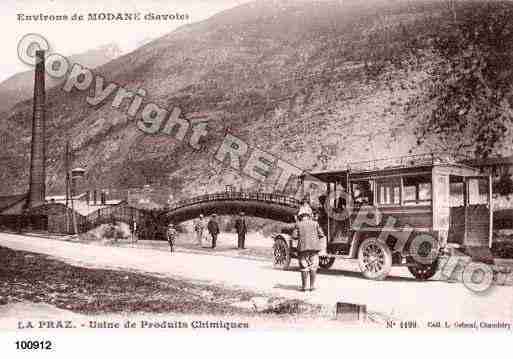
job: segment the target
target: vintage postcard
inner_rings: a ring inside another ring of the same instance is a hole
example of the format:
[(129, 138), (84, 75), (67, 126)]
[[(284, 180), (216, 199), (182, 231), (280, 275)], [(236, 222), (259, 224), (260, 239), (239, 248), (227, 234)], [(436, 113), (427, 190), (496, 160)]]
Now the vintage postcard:
[(17, 341), (7, 344), (18, 352), (54, 351), (56, 333), (111, 334), (134, 330), (148, 336), (158, 333), (250, 333), (256, 331), (360, 331), (434, 333), (512, 333), (513, 317), (513, 3), (508, 1), (464, 0), (214, 0), (208, 1), (8, 0), (0, 4), (3, 45), (0, 64), (0, 333), (15, 333)]

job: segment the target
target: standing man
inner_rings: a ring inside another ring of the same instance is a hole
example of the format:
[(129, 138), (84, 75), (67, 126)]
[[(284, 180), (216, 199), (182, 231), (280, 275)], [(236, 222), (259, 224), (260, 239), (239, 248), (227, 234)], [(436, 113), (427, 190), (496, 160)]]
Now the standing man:
[(137, 241), (136, 240), (135, 236), (137, 227), (136, 221), (132, 218), (130, 221), (129, 227), (131, 236), (131, 241), (133, 242)]
[(324, 234), (318, 223), (314, 221), (310, 212), (300, 210), (298, 214), (299, 220), (296, 225), (299, 234), (298, 247), (298, 254), (301, 273), (302, 291), (310, 290), (311, 291), (315, 290), (315, 286), (316, 272), (318, 268), (319, 260), (318, 254), (325, 239)]
[(17, 215), (16, 217), (16, 221), (17, 231), (18, 233), (22, 233), (24, 224), (24, 219), (26, 216), (26, 211), (24, 208), (21, 215)]
[(244, 212), (240, 212), (240, 216), (236, 219), (235, 223), (235, 227), (237, 232), (238, 238), (238, 249), (245, 249), (245, 239), (247, 231), (247, 227), (245, 219), (245, 214)]
[(170, 252), (172, 253), (174, 250), (174, 246), (176, 239), (178, 233), (173, 223), (171, 223), (168, 225), (167, 234), (167, 240), (170, 246)]
[(211, 236), (212, 240), (212, 247), (210, 248), (214, 249), (216, 246), (217, 237), (220, 231), (219, 226), (216, 220), (216, 215), (214, 212), (211, 217), (207, 225), (207, 228)]
[(138, 226), (136, 221), (133, 221), (133, 232), (134, 242), (137, 242), (138, 238)]

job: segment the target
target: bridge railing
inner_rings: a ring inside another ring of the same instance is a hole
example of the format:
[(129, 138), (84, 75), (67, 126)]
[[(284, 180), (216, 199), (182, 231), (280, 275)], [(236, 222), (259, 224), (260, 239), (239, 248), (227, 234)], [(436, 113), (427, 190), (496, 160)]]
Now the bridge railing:
[(106, 223), (114, 219), (118, 221), (124, 221), (128, 223), (132, 221), (137, 221), (141, 215), (141, 211), (135, 208), (128, 206), (127, 202), (123, 202), (118, 205), (100, 208), (85, 217), (85, 222), (89, 223), (90, 225), (94, 226), (101, 223)]
[[(300, 202), (295, 198), (280, 194), (260, 192), (246, 192), (226, 191), (202, 195), (187, 199), (178, 201), (165, 209), (165, 211), (170, 211), (196, 204), (207, 202), (228, 200), (249, 201), (257, 201), (286, 206), (292, 208), (299, 208)], [(130, 223), (134, 221), (138, 223), (142, 221), (145, 211), (129, 206), (125, 201), (117, 205), (100, 208), (86, 216), (78, 216), (78, 225), (82, 233), (104, 223), (109, 223), (114, 220)]]
[(227, 191), (223, 192), (220, 192), (202, 195), (187, 199), (178, 201), (172, 204), (168, 208), (168, 210), (174, 210), (191, 205), (207, 202), (223, 200), (237, 200), (258, 201), (283, 205), (293, 208), (299, 207), (300, 201), (293, 197), (275, 193), (255, 192), (248, 192)]

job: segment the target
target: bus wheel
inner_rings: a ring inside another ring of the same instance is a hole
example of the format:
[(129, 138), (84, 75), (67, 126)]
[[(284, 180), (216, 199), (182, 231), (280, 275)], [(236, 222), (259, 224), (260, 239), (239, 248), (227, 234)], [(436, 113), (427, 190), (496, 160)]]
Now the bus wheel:
[(275, 239), (274, 243), (273, 248), (274, 259), (273, 264), (275, 268), (283, 269), (285, 270), (289, 268), (291, 259), (289, 247), (287, 243), (282, 237)]
[(408, 267), (408, 268), (410, 272), (416, 279), (421, 280), (427, 280), (433, 277), (436, 273), (438, 269), (438, 260), (435, 260), (433, 263), (429, 264), (420, 264), (416, 266), (412, 266)]
[(320, 256), (319, 259), (319, 266), (324, 269), (328, 269), (334, 264), (335, 260), (335, 258), (334, 257)]
[(386, 244), (381, 242), (374, 238), (366, 238), (360, 246), (358, 253), (358, 260), (359, 266), (364, 276), (369, 279), (378, 280), (384, 279), (390, 272), (392, 265), (392, 255), (390, 250)]

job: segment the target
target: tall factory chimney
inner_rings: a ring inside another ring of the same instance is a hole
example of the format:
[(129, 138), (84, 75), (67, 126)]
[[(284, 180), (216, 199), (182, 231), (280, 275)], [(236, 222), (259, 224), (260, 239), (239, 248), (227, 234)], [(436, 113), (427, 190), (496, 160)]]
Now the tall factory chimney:
[(33, 108), (32, 134), (31, 147), (30, 174), (29, 191), (27, 207), (32, 208), (45, 202), (45, 185), (46, 173), (45, 169), (46, 161), (45, 111), (45, 52), (42, 50), (36, 50), (36, 59), (35, 74)]

